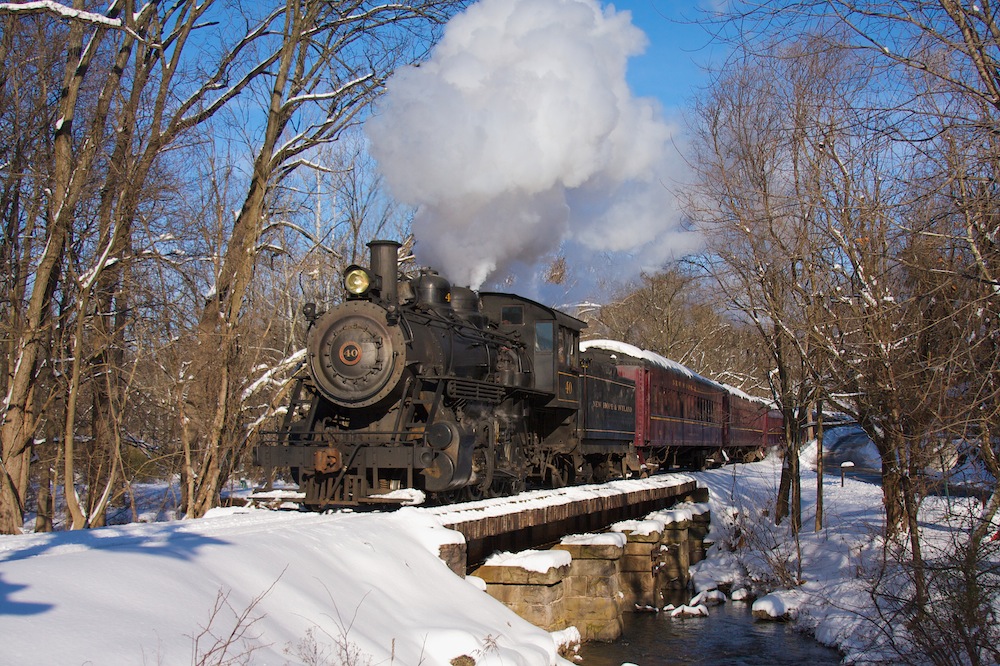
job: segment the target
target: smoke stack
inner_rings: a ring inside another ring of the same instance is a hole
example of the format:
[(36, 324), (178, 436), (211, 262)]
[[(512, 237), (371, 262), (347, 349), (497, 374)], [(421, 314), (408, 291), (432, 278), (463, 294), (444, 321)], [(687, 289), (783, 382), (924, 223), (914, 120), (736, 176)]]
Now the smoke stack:
[(397, 277), (398, 273), (398, 250), (401, 246), (399, 242), (388, 240), (372, 240), (368, 245), (371, 255), (370, 269), (374, 275), (380, 278), (381, 284), (380, 296), (388, 304), (394, 306), (398, 305)]

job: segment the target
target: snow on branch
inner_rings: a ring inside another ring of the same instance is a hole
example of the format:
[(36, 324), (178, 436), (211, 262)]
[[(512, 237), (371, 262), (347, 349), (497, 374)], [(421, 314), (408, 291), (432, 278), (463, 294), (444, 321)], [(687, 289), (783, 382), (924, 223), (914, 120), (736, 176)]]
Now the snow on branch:
[(102, 14), (75, 9), (61, 4), (52, 0), (33, 0), (28, 2), (0, 2), (0, 13), (14, 14), (19, 13), (49, 13), (68, 20), (81, 21), (111, 28), (121, 29), (125, 27), (122, 20), (108, 17)]
[(281, 386), (289, 382), (285, 380), (277, 379), (278, 375), (286, 372), (291, 368), (299, 364), (305, 359), (306, 353), (305, 349), (298, 350), (276, 364), (248, 386), (244, 391), (241, 397), (241, 401), (245, 402), (258, 391), (264, 387), (269, 386)]
[(312, 234), (299, 225), (289, 221), (283, 220), (279, 220), (277, 221), (269, 222), (262, 232), (266, 234), (271, 231), (282, 228), (287, 228), (294, 231), (303, 236), (312, 243), (317, 243), (318, 239)]

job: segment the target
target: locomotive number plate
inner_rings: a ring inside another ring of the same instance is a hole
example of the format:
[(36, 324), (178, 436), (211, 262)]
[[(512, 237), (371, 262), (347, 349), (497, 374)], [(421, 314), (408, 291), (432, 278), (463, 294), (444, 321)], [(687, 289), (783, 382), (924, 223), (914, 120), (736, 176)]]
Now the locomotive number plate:
[(341, 345), (338, 354), (340, 361), (346, 365), (351, 366), (355, 365), (361, 360), (362, 354), (361, 348), (355, 341), (349, 341)]

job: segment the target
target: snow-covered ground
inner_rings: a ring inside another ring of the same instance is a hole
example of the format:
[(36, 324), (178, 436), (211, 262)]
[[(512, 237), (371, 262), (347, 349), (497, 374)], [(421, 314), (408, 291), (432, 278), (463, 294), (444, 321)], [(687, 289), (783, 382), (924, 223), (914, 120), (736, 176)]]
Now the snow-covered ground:
[[(470, 583), (454, 575), (436, 556), (438, 544), (462, 537), (416, 509), (405, 508), (393, 514), (316, 515), (244, 509), (216, 510), (206, 519), (97, 529), (92, 531), (0, 537), (0, 664), (195, 664), (200, 663), (437, 665), (467, 654), (477, 664), (534, 665), (562, 663), (551, 635), (525, 622)], [(253, 651), (247, 660), (223, 661), (219, 652), (234, 631), (237, 635), (228, 647), (229, 657)]]
[(769, 460), (757, 464), (726, 468), (695, 475), (710, 488), (713, 523), (711, 538), (717, 540), (707, 559), (694, 567), (695, 590), (710, 589), (719, 585), (730, 586), (736, 598), (750, 592), (748, 599), (771, 592), (760, 598), (754, 608), (775, 617), (785, 616), (798, 622), (802, 628), (814, 632), (819, 641), (855, 657), (869, 645), (870, 600), (861, 573), (866, 557), (876, 556), (883, 523), (881, 515), (882, 497), (881, 487), (847, 478), (842, 488), (839, 476), (824, 478), (824, 527), (815, 532), (816, 475), (804, 456), (802, 473), (803, 525), (797, 550), (794, 543), (785, 540), (787, 529), (773, 527), (774, 497), (781, 471), (779, 461)]
[[(568, 664), (556, 652), (560, 638), (524, 622), (469, 581), (457, 577), (435, 556), (439, 546), (461, 536), (440, 526), (433, 512), (414, 507), (389, 514), (308, 514), (251, 509), (218, 509), (202, 520), (139, 524), (77, 532), (0, 537), (0, 663), (188, 664), (224, 663), (218, 650), (227, 649), (227, 656), (250, 655), (230, 663), (275, 664), (447, 664), (464, 655), (472, 659), (456, 663), (523, 665)], [(803, 468), (804, 528), (800, 540), (801, 572), (793, 548), (769, 529), (781, 461), (771, 459), (750, 465), (736, 465), (692, 475), (711, 490), (714, 547), (710, 558), (694, 568), (699, 590), (722, 584), (774, 593), (758, 605), (792, 617), (823, 642), (841, 648), (850, 658), (864, 658), (870, 626), (863, 619), (870, 607), (862, 574), (867, 560), (878, 555), (882, 491), (877, 486), (828, 475), (824, 481), (825, 525), (818, 533), (813, 530), (816, 478), (805, 458)], [(937, 519), (945, 508), (942, 501), (926, 500), (923, 511)], [(802, 579), (794, 589), (779, 590), (781, 575)], [(931, 532), (941, 524), (928, 521)]]
[[(856, 469), (876, 472), (880, 463), (873, 444), (855, 428), (844, 428), (827, 439), (823, 455), (828, 464), (823, 483), (823, 528), (815, 529), (817, 484), (815, 442), (802, 451), (802, 529), (797, 543), (790, 538), (787, 523), (776, 528), (772, 515), (781, 468), (780, 460), (771, 459), (758, 464), (730, 467), (693, 475), (711, 491), (713, 545), (708, 559), (692, 568), (696, 590), (730, 587), (733, 599), (744, 597), (753, 604), (754, 615), (789, 620), (824, 644), (838, 648), (845, 656), (845, 663), (897, 663), (900, 651), (918, 663), (923, 663), (902, 621), (881, 614), (892, 604), (883, 595), (897, 595), (902, 601), (913, 596), (906, 577), (895, 577), (906, 568), (886, 556), (881, 486), (847, 477), (842, 483), (840, 474), (830, 474), (829, 463), (856, 462)], [(928, 563), (951, 556), (957, 543), (963, 542), (972, 516), (982, 509), (974, 491), (969, 498), (943, 492), (923, 498), (920, 508), (922, 554)], [(969, 491), (990, 487), (993, 482), (975, 463), (966, 463), (961, 469), (951, 470), (947, 475), (957, 488), (959, 479)], [(982, 556), (1000, 562), (1000, 543), (989, 542)], [(876, 607), (871, 590), (879, 578), (877, 594), (883, 607)], [(941, 607), (942, 626), (949, 626), (948, 609)], [(936, 602), (930, 602), (930, 613), (937, 614)], [(943, 478), (939, 471), (927, 480)], [(862, 477), (872, 479), (876, 474), (862, 473)]]

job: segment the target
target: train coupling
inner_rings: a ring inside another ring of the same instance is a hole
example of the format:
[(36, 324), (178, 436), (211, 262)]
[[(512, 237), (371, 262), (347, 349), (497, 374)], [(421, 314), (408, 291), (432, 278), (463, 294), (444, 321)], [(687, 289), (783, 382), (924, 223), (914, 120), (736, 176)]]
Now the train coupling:
[(338, 449), (331, 447), (316, 450), (313, 455), (313, 466), (316, 472), (320, 474), (326, 474), (339, 472), (343, 467), (343, 461), (341, 452)]

